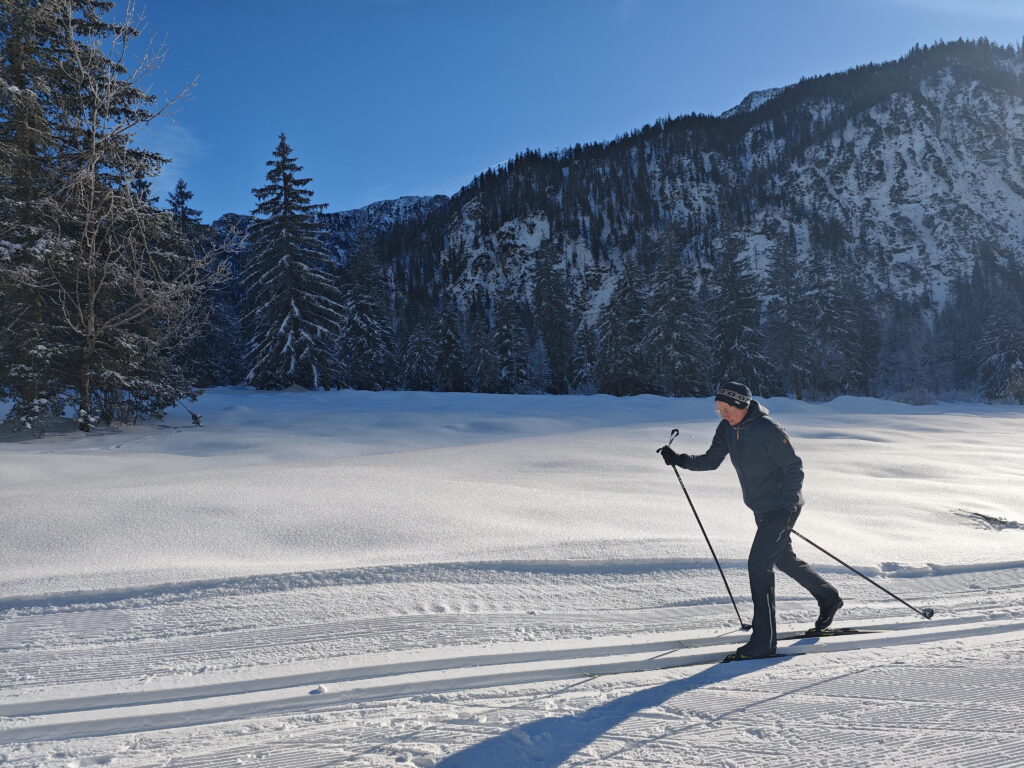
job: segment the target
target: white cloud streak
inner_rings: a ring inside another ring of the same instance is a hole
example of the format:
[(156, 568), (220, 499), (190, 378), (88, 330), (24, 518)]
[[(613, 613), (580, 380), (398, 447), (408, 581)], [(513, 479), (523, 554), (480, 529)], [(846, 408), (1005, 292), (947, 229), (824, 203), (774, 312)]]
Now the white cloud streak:
[(160, 174), (153, 182), (153, 193), (160, 196), (161, 201), (165, 201), (167, 196), (173, 189), (178, 179), (182, 178), (188, 181), (189, 170), (205, 156), (206, 150), (202, 143), (189, 128), (170, 119), (156, 120), (147, 130), (136, 136), (136, 143), (140, 146), (159, 153), (170, 160), (162, 169)]

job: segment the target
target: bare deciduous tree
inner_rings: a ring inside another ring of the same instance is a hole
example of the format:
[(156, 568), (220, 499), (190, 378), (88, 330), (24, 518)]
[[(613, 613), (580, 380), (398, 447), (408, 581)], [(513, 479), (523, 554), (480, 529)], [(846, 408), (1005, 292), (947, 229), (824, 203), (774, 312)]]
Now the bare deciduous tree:
[[(50, 410), (77, 405), (79, 426), (85, 432), (96, 419), (125, 421), (140, 414), (161, 415), (165, 408), (195, 392), (176, 353), (201, 329), (209, 306), (203, 297), (224, 274), (212, 265), (213, 254), (198, 254), (167, 212), (155, 209), (149, 200), (134, 193), (133, 182), (156, 174), (166, 159), (133, 143), (139, 131), (166, 113), (188, 90), (154, 107), (156, 100), (141, 85), (163, 58), (163, 51), (148, 51), (131, 64), (130, 44), (138, 35), (130, 5), (123, 22), (113, 23), (104, 20), (112, 4), (95, 0), (47, 0), (54, 35), (50, 45), (64, 50), (50, 79), (59, 93), (48, 117), (57, 140), (54, 160), (58, 181), (47, 193), (51, 199), (29, 253), (7, 269), (7, 281), (41, 305), (44, 353), (30, 364), (49, 366), (49, 380), (58, 391), (43, 393)], [(28, 403), (16, 403), (15, 413), (37, 412)]]

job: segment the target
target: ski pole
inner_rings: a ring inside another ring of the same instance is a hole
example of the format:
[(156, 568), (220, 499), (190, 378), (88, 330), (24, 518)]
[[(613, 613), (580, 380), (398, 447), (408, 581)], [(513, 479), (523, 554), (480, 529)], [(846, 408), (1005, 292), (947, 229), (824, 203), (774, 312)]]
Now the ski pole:
[[(717, 566), (728, 594), (733, 606), (740, 624), (741, 630), (748, 631), (753, 627), (749, 624), (746, 624), (743, 620), (721, 565), (694, 505), (677, 468), (674, 464), (672, 467), (695, 518)], [(673, 429), (670, 434), (669, 447), (674, 439), (679, 433), (679, 429)]]
[(856, 569), (822, 547), (795, 530), (791, 529), (791, 532), (841, 564), (856, 574), (868, 581), (887, 594), (927, 619), (931, 619), (934, 615), (934, 609), (930, 608), (918, 609)]
[(202, 427), (201, 418), (199, 414), (194, 412), (182, 403), (179, 401), (174, 401), (183, 408), (190, 414), (193, 425), (197, 427)]

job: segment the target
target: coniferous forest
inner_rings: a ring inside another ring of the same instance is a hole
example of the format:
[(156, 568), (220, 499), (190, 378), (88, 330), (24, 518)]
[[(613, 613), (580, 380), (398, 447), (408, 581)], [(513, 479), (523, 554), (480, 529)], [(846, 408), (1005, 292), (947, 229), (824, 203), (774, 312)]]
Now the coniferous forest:
[(724, 378), (746, 381), (758, 394), (821, 400), (844, 394), (893, 397), (915, 403), (946, 397), (1024, 400), (1024, 51), (980, 39), (917, 47), (898, 61), (869, 65), (755, 95), (721, 117), (694, 114), (661, 120), (614, 140), (548, 152), (529, 150), (482, 174), (452, 197), (403, 198), (340, 214), (315, 201), (316, 176), (283, 134), (267, 146), (266, 184), (253, 190), (252, 210), (204, 223), (185, 179), (162, 201), (149, 186), (167, 159), (136, 145), (133, 137), (165, 110), (144, 88), (152, 57), (130, 70), (123, 54), (139, 37), (130, 19), (118, 23), (107, 0), (59, 0), (55, 2), (2, 2), (0, 31), (0, 397), (12, 401), (11, 427), (40, 429), (46, 417), (73, 409), (81, 426), (153, 416), (213, 385), (528, 393), (703, 396)]

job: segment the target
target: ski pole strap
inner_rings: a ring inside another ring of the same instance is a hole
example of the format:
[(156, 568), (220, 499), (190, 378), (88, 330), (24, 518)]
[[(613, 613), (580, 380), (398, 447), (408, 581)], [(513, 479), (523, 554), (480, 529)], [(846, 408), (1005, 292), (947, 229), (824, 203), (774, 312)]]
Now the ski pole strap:
[(934, 614), (934, 610), (930, 608), (923, 609), (919, 609), (915, 607), (875, 581), (808, 538), (794, 529), (791, 529), (791, 532), (806, 542), (838, 562), (851, 571), (858, 575), (901, 603), (922, 616), (927, 619), (931, 619)]

